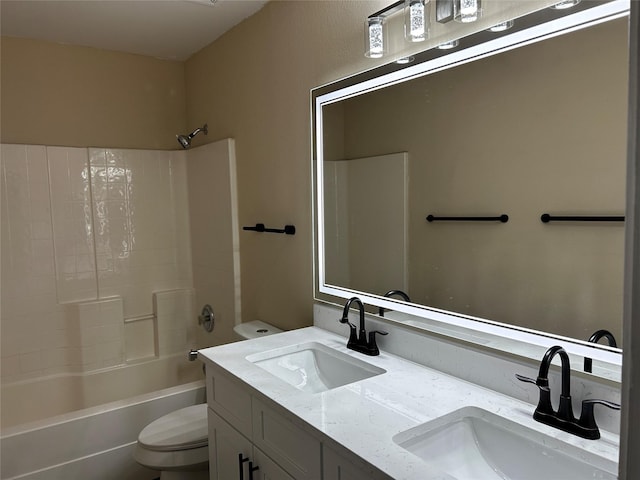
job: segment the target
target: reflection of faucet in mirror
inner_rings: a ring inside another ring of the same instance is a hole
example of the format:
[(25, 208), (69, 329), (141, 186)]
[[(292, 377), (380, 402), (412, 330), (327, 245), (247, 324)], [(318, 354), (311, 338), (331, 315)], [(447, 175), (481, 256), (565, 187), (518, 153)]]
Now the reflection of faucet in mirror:
[[(610, 347), (617, 348), (617, 343), (612, 333), (607, 330), (602, 329), (593, 333), (588, 340), (589, 343), (597, 343), (601, 338), (605, 338), (608, 342)], [(592, 373), (592, 359), (585, 356), (584, 361), (584, 371), (588, 373)]]
[[(408, 302), (412, 302), (411, 301), (409, 297), (406, 293), (401, 290), (390, 290), (382, 296), (386, 297), (397, 296), (401, 297), (404, 301)], [(379, 307), (379, 316), (384, 317), (384, 314), (385, 310), (383, 307)]]
[[(521, 381), (534, 384), (539, 387), (540, 394), (539, 401), (533, 415), (534, 420), (554, 427), (566, 432), (588, 439), (600, 439), (600, 432), (595, 421), (594, 410), (594, 404), (600, 404), (616, 410), (620, 410), (620, 405), (609, 401), (594, 399), (583, 400), (580, 418), (576, 420), (574, 416), (570, 392), (570, 362), (567, 352), (560, 346), (553, 346), (546, 351), (541, 362), (538, 377), (534, 379), (516, 374), (516, 378)], [(558, 410), (554, 411), (551, 402), (548, 375), (550, 364), (557, 353), (561, 358), (561, 392)]]
[[(340, 323), (347, 323), (350, 328), (350, 334), (347, 345), (347, 348), (372, 356), (376, 356), (380, 353), (375, 340), (375, 334), (387, 335), (387, 332), (377, 331), (370, 331), (367, 339), (367, 333), (365, 329), (365, 312), (364, 305), (358, 297), (352, 297), (346, 302)], [(352, 302), (358, 304), (359, 312), (359, 333), (357, 333), (356, 326), (348, 321), (349, 312)]]

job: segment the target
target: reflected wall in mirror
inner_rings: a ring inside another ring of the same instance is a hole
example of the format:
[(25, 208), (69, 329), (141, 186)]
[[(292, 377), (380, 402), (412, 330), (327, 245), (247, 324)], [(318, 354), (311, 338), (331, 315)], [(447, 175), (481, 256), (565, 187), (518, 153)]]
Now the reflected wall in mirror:
[[(324, 284), (379, 296), (392, 289), (404, 289), (414, 304), (586, 341), (595, 330), (609, 329), (622, 346), (622, 300), (624, 253), (624, 222), (540, 222), (540, 214), (577, 215), (624, 215), (626, 162), (628, 19), (623, 17), (347, 98), (322, 105), (324, 179), (318, 179), (318, 188), (324, 189)], [(402, 153), (409, 180), (404, 184), (379, 166), (381, 155)], [(428, 214), (448, 216), (509, 216), (509, 222), (426, 222)], [(374, 192), (379, 204), (354, 201), (354, 184)], [(368, 204), (371, 218), (380, 210), (379, 222), (360, 222)], [(401, 266), (382, 268), (383, 261), (392, 257), (405, 260)], [(351, 195), (336, 195), (336, 184), (350, 185)]]

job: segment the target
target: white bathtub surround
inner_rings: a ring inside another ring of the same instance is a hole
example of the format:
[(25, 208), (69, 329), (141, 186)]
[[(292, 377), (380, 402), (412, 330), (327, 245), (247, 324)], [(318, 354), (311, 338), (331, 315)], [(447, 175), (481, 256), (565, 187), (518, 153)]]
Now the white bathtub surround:
[(75, 332), (77, 345), (74, 350), (78, 352), (80, 358), (73, 364), (79, 364), (78, 371), (92, 371), (121, 365), (125, 363), (123, 300), (119, 297), (115, 298), (74, 304), (77, 314), (71, 327)]
[[(1, 363), (2, 429), (9, 427), (203, 378), (199, 363), (186, 361), (188, 349), (232, 340), (232, 328), (239, 320), (239, 263), (234, 141), (229, 139), (185, 151), (164, 151), (93, 148), (48, 147), (33, 145), (1, 145), (0, 164), (2, 188), (1, 215)], [(193, 302), (213, 304), (218, 322), (213, 334), (207, 334), (196, 324), (200, 305)], [(192, 258), (191, 237), (197, 254)], [(192, 234), (189, 223), (196, 225)]]
[(146, 424), (174, 410), (204, 402), (204, 382), (200, 380), (194, 382), (67, 414), (3, 430), (0, 441), (2, 461), (0, 477), (5, 480), (19, 479), (25, 480), (78, 479), (105, 480), (150, 480), (158, 477), (158, 473), (139, 466), (132, 458), (138, 434)]
[(197, 323), (194, 318), (198, 318), (194, 310), (194, 289), (179, 289), (177, 290), (153, 293), (153, 300), (154, 312), (157, 328), (157, 349), (156, 354), (160, 356), (174, 354), (187, 351), (187, 345), (195, 345), (195, 339)]
[[(178, 354), (160, 358), (86, 373), (58, 375), (11, 383), (2, 386), (2, 435), (9, 428), (35, 421), (44, 421), (49, 417), (61, 415), (115, 401), (123, 401), (132, 397), (203, 379), (200, 362), (189, 362), (185, 351)], [(60, 439), (60, 441), (72, 441), (72, 439)]]
[(89, 161), (88, 150), (84, 148), (46, 147), (46, 158), (49, 180), (49, 185), (42, 185), (50, 195), (57, 296), (59, 304), (98, 299), (98, 276), (96, 266), (95, 245), (92, 205), (91, 178), (92, 167)]
[[(403, 359), (389, 353), (383, 348), (380, 357), (367, 357), (347, 349), (345, 338), (316, 327), (311, 327), (268, 337), (204, 350), (200, 353), (217, 371), (241, 382), (257, 397), (278, 407), (289, 416), (295, 424), (331, 448), (346, 449), (379, 471), (378, 478), (426, 479), (447, 478), (445, 474), (426, 468), (424, 462), (406, 451), (393, 441), (393, 435), (464, 407), (476, 407), (507, 418), (519, 425), (547, 435), (560, 445), (567, 445), (585, 450), (596, 456), (599, 467), (613, 474), (617, 471), (618, 447), (618, 436), (602, 429), (602, 439), (595, 441), (585, 440), (534, 421), (532, 417), (534, 405)], [(315, 394), (306, 393), (274, 376), (266, 374), (262, 368), (252, 363), (246, 358), (269, 350), (309, 342), (317, 342), (385, 370), (385, 373), (358, 382)]]
[[(192, 287), (185, 152), (5, 145), (1, 146), (3, 199), (2, 206), (2, 384), (55, 374), (90, 371), (123, 363), (125, 358), (139, 358), (141, 328), (122, 329), (123, 319), (136, 319), (153, 314), (152, 297), (153, 292)], [(121, 312), (99, 322), (92, 320), (89, 310), (103, 308), (89, 303), (108, 300), (115, 297), (121, 298)], [(103, 329), (105, 338), (96, 337), (97, 329)], [(132, 355), (125, 351), (126, 345), (136, 352)], [(125, 339), (130, 332), (135, 338)], [(87, 313), (81, 320), (77, 315)]]
[(203, 306), (208, 303), (213, 307), (216, 317), (214, 332), (209, 333), (201, 328), (197, 329), (197, 345), (206, 346), (234, 341), (233, 327), (241, 322), (239, 233), (236, 168), (235, 143), (234, 139), (225, 139), (187, 151), (187, 160), (189, 211), (191, 234), (191, 249), (193, 261), (193, 283), (195, 287), (195, 302), (196, 314), (200, 313)]

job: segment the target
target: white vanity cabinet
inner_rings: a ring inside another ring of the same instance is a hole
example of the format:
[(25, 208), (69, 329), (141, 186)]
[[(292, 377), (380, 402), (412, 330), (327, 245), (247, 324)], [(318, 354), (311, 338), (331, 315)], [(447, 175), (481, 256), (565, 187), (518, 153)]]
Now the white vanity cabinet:
[(328, 446), (323, 445), (323, 480), (369, 480), (383, 478), (388, 478), (385, 476), (381, 476), (374, 472), (370, 471), (365, 467), (361, 465), (357, 466), (344, 456)]
[[(275, 410), (272, 406), (252, 396), (248, 388), (207, 364), (207, 388), (208, 404), (210, 475), (211, 480), (322, 480), (322, 449), (321, 442)], [(250, 472), (250, 465), (255, 470)]]
[(210, 480), (295, 480), (267, 456), (256, 447), (246, 438), (213, 411), (209, 408), (208, 413), (209, 436)]

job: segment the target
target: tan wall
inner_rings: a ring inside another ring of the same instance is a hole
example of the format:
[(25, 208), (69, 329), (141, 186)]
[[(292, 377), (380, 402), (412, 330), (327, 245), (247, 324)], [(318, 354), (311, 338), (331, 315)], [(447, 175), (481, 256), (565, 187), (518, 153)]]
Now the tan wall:
[(150, 149), (177, 149), (175, 135), (186, 131), (184, 64), (141, 56), (18, 38), (1, 37), (1, 143), (10, 143), (73, 146), (83, 147), (92, 146)]
[[(373, 61), (363, 57), (363, 19), (387, 5), (389, 1), (273, 1), (183, 64), (81, 47), (64, 46), (37, 41), (2, 38), (2, 142), (78, 146), (113, 146), (121, 148), (175, 149), (175, 134), (209, 122), (209, 137), (197, 136), (194, 145), (230, 137), (235, 138), (237, 147), (240, 225), (250, 225), (260, 222), (279, 228), (288, 222), (297, 226), (297, 235), (292, 236), (240, 232), (243, 321), (260, 318), (287, 329), (311, 323), (313, 297), (310, 123), (309, 92), (312, 88), (386, 62), (389, 58)], [(530, 2), (497, 2), (500, 8), (531, 9), (552, 0), (538, 0)], [(438, 24), (431, 45), (455, 34)], [(471, 28), (483, 29), (492, 21), (488, 17)], [(390, 57), (403, 56), (408, 52), (395, 50)], [(417, 44), (413, 50), (430, 46)]]
[(362, 24), (364, 18), (379, 7), (383, 2), (274, 1), (186, 62), (189, 125), (209, 122), (209, 134), (206, 141), (227, 137), (236, 138), (240, 226), (264, 223), (269, 227), (281, 228), (286, 224), (295, 224), (297, 231), (295, 236), (290, 236), (240, 231), (242, 277), (242, 320), (262, 319), (283, 328), (293, 328), (311, 324), (313, 298), (310, 123), (310, 89), (372, 65), (363, 55)]

